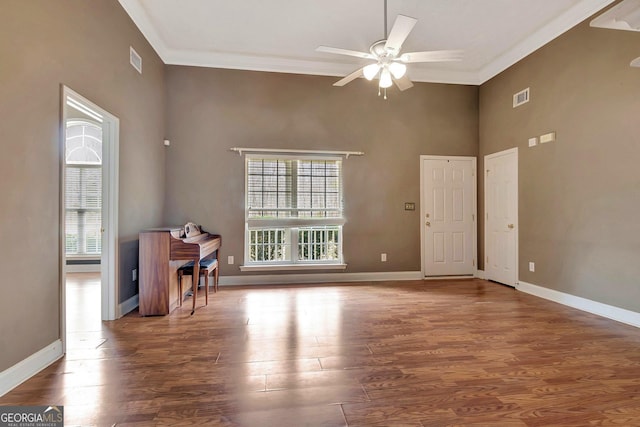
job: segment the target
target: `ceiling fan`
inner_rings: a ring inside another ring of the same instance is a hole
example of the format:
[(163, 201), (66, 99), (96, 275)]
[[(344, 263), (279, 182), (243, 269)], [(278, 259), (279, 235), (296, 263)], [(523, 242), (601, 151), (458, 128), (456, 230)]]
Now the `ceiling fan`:
[(376, 61), (355, 71), (333, 84), (333, 86), (343, 86), (359, 77), (364, 77), (370, 81), (377, 77), (379, 78), (379, 86), (378, 96), (384, 89), (384, 99), (387, 99), (386, 91), (394, 82), (401, 91), (411, 88), (413, 84), (406, 74), (407, 63), (456, 61), (462, 59), (462, 50), (446, 50), (400, 53), (402, 45), (417, 22), (417, 19), (402, 15), (398, 15), (390, 33), (387, 32), (387, 0), (384, 0), (384, 39), (375, 42), (370, 46), (369, 53), (326, 46), (319, 46), (315, 51), (351, 56)]

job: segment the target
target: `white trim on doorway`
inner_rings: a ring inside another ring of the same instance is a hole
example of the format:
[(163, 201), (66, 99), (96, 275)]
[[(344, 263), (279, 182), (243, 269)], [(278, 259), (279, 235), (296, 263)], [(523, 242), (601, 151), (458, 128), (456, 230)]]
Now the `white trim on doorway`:
[[(103, 157), (102, 226), (103, 230), (101, 265), (101, 320), (115, 320), (119, 315), (117, 279), (118, 265), (118, 216), (119, 184), (118, 180), (119, 158), (119, 119), (97, 105), (82, 96), (65, 85), (61, 85), (61, 110), (60, 147), (61, 153), (65, 153), (66, 133), (66, 122), (69, 115), (68, 110), (69, 106), (82, 112), (92, 117), (97, 117), (102, 120), (103, 136)], [(65, 258), (65, 187), (64, 182), (65, 156), (61, 154), (60, 177), (60, 241), (59, 250), (61, 309), (60, 324), (60, 330), (63, 352), (66, 353), (66, 294), (65, 277), (68, 270)]]

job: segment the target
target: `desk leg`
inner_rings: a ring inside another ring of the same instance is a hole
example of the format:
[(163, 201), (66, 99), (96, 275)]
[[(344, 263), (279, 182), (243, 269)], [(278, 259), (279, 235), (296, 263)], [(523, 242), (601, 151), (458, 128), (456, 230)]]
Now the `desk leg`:
[(198, 286), (200, 278), (199, 273), (200, 275), (200, 269), (199, 265), (200, 259), (196, 258), (194, 261), (192, 280), (193, 300), (193, 305), (191, 315), (193, 315), (195, 311), (196, 305), (196, 300), (198, 288)]

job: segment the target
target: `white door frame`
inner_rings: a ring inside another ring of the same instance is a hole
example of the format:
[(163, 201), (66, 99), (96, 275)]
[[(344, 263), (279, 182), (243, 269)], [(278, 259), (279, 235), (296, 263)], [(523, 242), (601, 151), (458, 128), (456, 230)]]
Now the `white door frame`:
[(61, 337), (63, 345), (63, 352), (66, 352), (66, 288), (65, 284), (66, 268), (65, 245), (65, 161), (66, 123), (68, 116), (67, 96), (74, 99), (88, 109), (88, 114), (97, 113), (97, 117), (101, 117), (103, 129), (102, 187), (102, 209), (103, 227), (101, 263), (101, 320), (114, 320), (120, 316), (117, 303), (118, 299), (117, 277), (118, 267), (118, 248), (117, 244), (118, 230), (118, 208), (119, 184), (118, 180), (119, 150), (119, 119), (63, 84), (61, 90), (61, 110), (60, 143), (61, 156), (60, 173), (60, 246), (59, 253), (61, 301)]
[(519, 200), (519, 195), (518, 191), (519, 183), (518, 156), (518, 147), (513, 148), (490, 154), (485, 156), (483, 165), (485, 173), (484, 180), (484, 261), (484, 269), (487, 270), (486, 262), (488, 246), (487, 241), (488, 226), (487, 225), (487, 197), (488, 192), (486, 174), (486, 170), (487, 160), (507, 155), (516, 154), (516, 177), (518, 177), (515, 187), (515, 224), (515, 264), (514, 268), (515, 274), (515, 281), (514, 286), (517, 286), (519, 279), (519, 214), (518, 210)]
[[(472, 209), (474, 213), (473, 220), (474, 224), (472, 237), (473, 253), (473, 260), (476, 272), (475, 276), (477, 276), (477, 222), (477, 158), (472, 156), (448, 156), (420, 155), (420, 212), (421, 266), (422, 279), (429, 279), (426, 277), (425, 254), (425, 226), (426, 202), (424, 199), (424, 176), (425, 172), (423, 164), (425, 160), (461, 160), (472, 161), (472, 165), (474, 182), (472, 195), (473, 203)], [(447, 276), (447, 278), (467, 277), (469, 276)]]

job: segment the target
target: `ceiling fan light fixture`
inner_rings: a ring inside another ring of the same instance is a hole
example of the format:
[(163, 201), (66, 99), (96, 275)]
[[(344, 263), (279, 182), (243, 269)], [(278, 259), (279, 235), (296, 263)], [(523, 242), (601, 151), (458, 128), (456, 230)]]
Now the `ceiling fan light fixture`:
[(640, 0), (624, 0), (594, 19), (590, 23), (591, 27), (605, 28), (621, 30), (636, 31), (640, 31)]
[(393, 83), (392, 81), (391, 74), (387, 68), (388, 67), (384, 67), (381, 72), (380, 77), (379, 87), (382, 88), (386, 88), (384, 89), (391, 87)]
[(368, 65), (363, 68), (363, 73), (365, 78), (370, 81), (377, 75), (381, 68), (379, 64), (378, 63), (375, 63)]
[(402, 78), (405, 74), (407, 69), (406, 65), (401, 63), (396, 62), (392, 62), (389, 66), (389, 70), (393, 76), (394, 78), (398, 79)]

